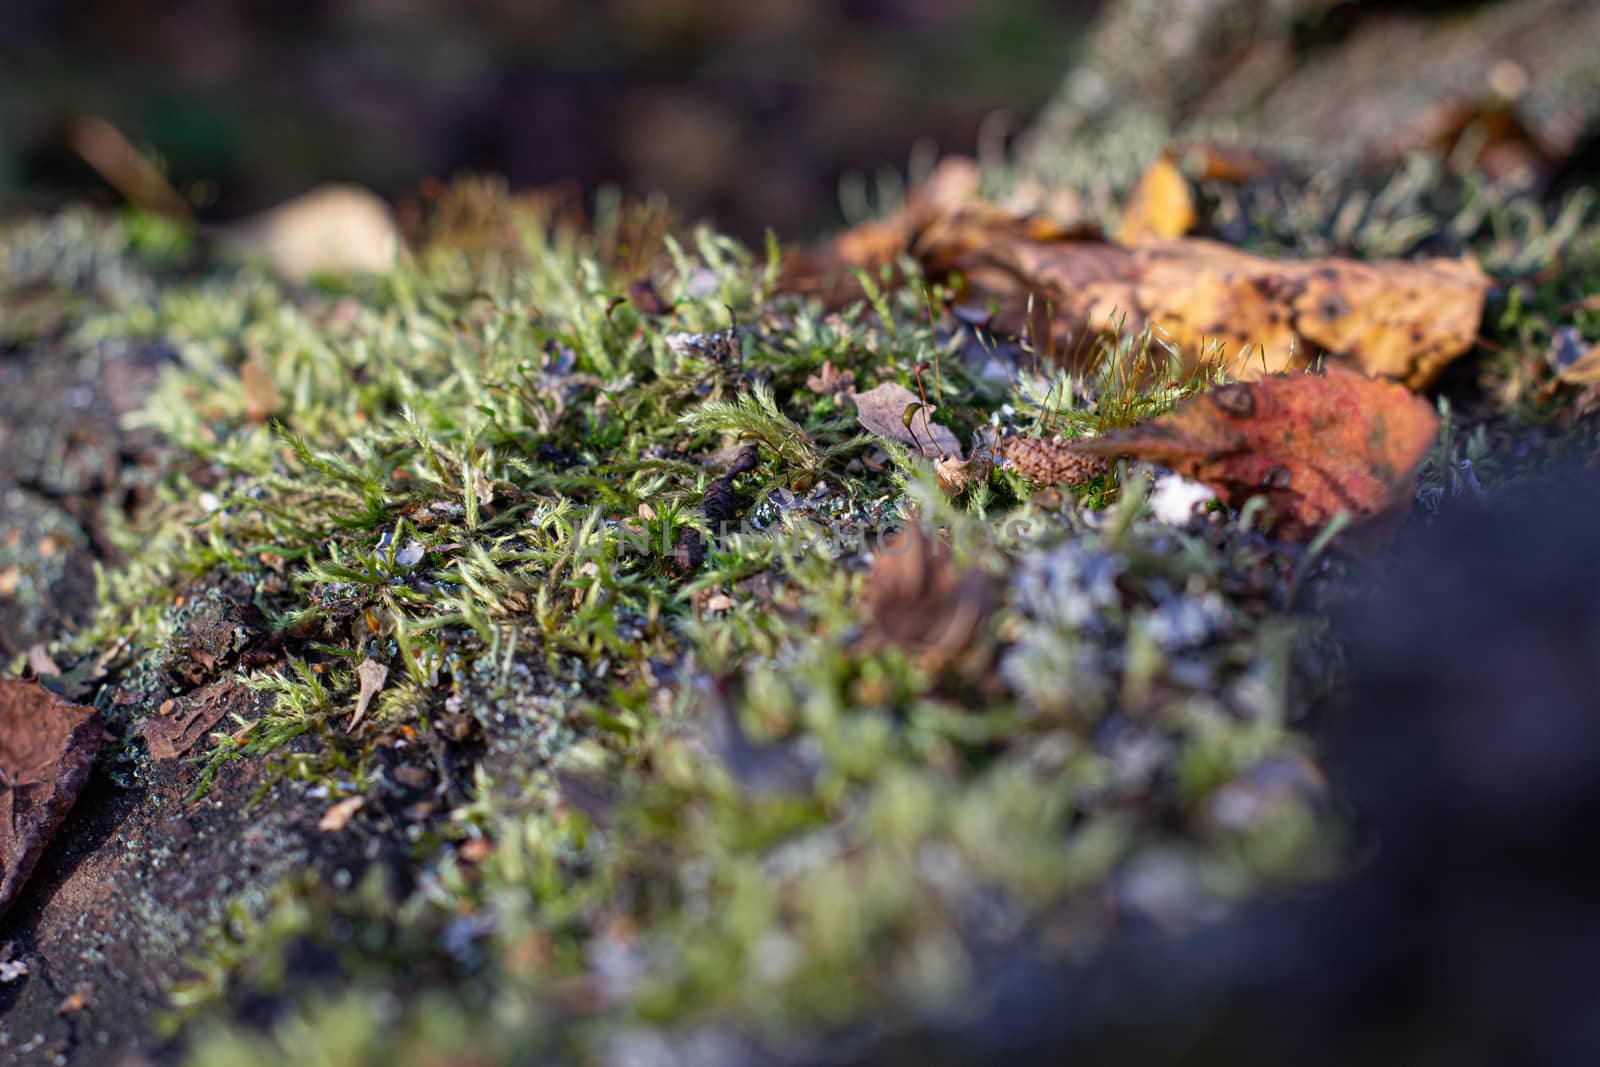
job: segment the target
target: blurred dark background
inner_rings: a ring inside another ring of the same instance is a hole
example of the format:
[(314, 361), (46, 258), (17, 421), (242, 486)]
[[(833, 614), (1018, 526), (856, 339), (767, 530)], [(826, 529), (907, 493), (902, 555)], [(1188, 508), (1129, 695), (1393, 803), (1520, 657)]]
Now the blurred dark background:
[(70, 150), (64, 130), (74, 115), (101, 115), (164, 165), (177, 188), (212, 220), (237, 216), (331, 179), (356, 180), (393, 199), (425, 179), (466, 171), (504, 174), (515, 189), (575, 180), (586, 190), (611, 183), (632, 194), (661, 190), (686, 217), (708, 217), (749, 238), (772, 226), (785, 235), (804, 233), (837, 219), (840, 175), (906, 165), (914, 143), (927, 140), (943, 150), (972, 152), (984, 130), (1019, 129), (1055, 90), (1099, 4), (1092, 0), (394, 0), (4, 0), (0, 38), (0, 210), (43, 207), (64, 199), (116, 198)]

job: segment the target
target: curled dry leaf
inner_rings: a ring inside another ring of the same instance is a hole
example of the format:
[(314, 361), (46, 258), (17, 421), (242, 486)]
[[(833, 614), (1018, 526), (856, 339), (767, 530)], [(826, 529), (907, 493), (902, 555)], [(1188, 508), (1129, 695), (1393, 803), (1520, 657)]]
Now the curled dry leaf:
[(861, 425), (878, 436), (898, 442), (926, 457), (937, 459), (944, 456), (962, 457), (962, 449), (954, 433), (944, 426), (931, 422), (917, 395), (898, 383), (884, 383), (868, 391), (852, 394)]
[(365, 806), (366, 801), (365, 797), (358, 795), (343, 799), (330, 806), (319, 819), (318, 830), (325, 832), (337, 832), (343, 830), (355, 814)]
[(936, 479), (945, 495), (952, 498), (958, 495), (975, 482), (981, 484), (987, 480), (995, 465), (993, 452), (984, 446), (974, 451), (973, 457), (964, 460), (957, 455), (945, 455), (935, 462)]
[(649, 278), (642, 278), (629, 283), (627, 290), (628, 301), (642, 314), (655, 316), (671, 314), (674, 309), (674, 305), (661, 296)]
[[(739, 476), (754, 471), (760, 462), (759, 446), (753, 443), (743, 446), (725, 472), (709, 484), (703, 497), (700, 510), (702, 515), (714, 534), (719, 534), (732, 525), (736, 516), (736, 498), (734, 483)], [(700, 530), (692, 526), (684, 526), (676, 537), (671, 555), (672, 565), (681, 575), (698, 569), (704, 562), (707, 551), (705, 539)]]
[(1412, 497), (1415, 473), (1438, 434), (1438, 419), (1431, 405), (1399, 386), (1334, 367), (1326, 375), (1294, 374), (1226, 385), (1190, 399), (1160, 419), (1082, 443), (1082, 449), (1105, 458), (1129, 457), (1163, 465), (1215, 488), (1223, 502), (1236, 509), (1257, 494), (1267, 497), (1276, 530), (1287, 539), (1307, 541), (1343, 510), (1366, 525), (1368, 543), (1384, 540), (1403, 517)]
[(1192, 230), (1199, 220), (1189, 182), (1170, 154), (1163, 154), (1150, 164), (1132, 190), (1122, 213), (1118, 237), (1120, 244), (1131, 246), (1157, 239), (1168, 239), (1180, 237)]
[(383, 687), (389, 674), (387, 666), (369, 657), (363, 660), (356, 671), (360, 685), (355, 711), (346, 729), (354, 729), (363, 719), (372, 700)]
[[(829, 309), (839, 309), (866, 297), (855, 271), (875, 277), (907, 253), (917, 256), (927, 270), (931, 256), (948, 256), (957, 251), (968, 251), (1005, 235), (1044, 240), (1096, 236), (1100, 232), (1073, 198), (1036, 198), (1063, 205), (1059, 212), (1008, 209), (979, 199), (980, 171), (975, 161), (962, 157), (946, 157), (929, 178), (912, 190), (902, 208), (887, 218), (865, 222), (841, 234), (820, 248), (799, 250), (786, 258), (778, 286), (781, 291), (818, 296)], [(933, 269), (951, 269), (947, 263)]]
[(0, 679), (0, 913), (7, 909), (36, 864), (48, 840), (65, 817), (87, 781), (104, 736), (100, 715), (95, 709), (66, 702), (36, 681)]
[(139, 726), (152, 758), (162, 762), (175, 759), (186, 753), (205, 737), (242, 695), (234, 683), (224, 680), (206, 686), (186, 696), (166, 700), (151, 714), (140, 720)]
[(855, 382), (855, 373), (850, 370), (841, 371), (828, 359), (817, 373), (808, 376), (806, 383), (808, 389), (819, 396), (832, 396), (837, 400), (854, 392)]
[(918, 522), (890, 537), (875, 556), (864, 594), (873, 642), (900, 647), (915, 656), (925, 669), (937, 672), (956, 665), (979, 670), (988, 652), (981, 633), (992, 606), (992, 594), (988, 578), (976, 568), (957, 573), (948, 545), (929, 537)]

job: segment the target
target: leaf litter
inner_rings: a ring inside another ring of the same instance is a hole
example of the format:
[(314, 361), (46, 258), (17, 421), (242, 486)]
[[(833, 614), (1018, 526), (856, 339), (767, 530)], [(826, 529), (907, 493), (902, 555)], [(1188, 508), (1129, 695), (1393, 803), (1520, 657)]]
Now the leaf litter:
[(10, 906), (86, 784), (104, 737), (99, 711), (65, 701), (36, 681), (0, 679), (0, 914)]

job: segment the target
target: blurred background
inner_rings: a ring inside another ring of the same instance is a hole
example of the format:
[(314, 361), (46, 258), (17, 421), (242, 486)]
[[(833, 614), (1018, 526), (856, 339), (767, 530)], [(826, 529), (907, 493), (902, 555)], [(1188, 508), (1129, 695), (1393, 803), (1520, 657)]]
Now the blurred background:
[(425, 179), (466, 171), (503, 174), (517, 190), (574, 180), (586, 191), (611, 183), (630, 193), (664, 192), (683, 216), (708, 217), (741, 236), (757, 239), (769, 225), (784, 236), (808, 233), (837, 219), (840, 175), (905, 165), (918, 141), (965, 153), (1022, 128), (1055, 91), (1099, 5), (1095, 0), (345, 0), (6, 0), (0, 45), (0, 211), (34, 209), (71, 199), (117, 200), (69, 146), (66, 128), (75, 115), (103, 116), (160, 163), (205, 220), (231, 219), (331, 179), (355, 180), (394, 200)]

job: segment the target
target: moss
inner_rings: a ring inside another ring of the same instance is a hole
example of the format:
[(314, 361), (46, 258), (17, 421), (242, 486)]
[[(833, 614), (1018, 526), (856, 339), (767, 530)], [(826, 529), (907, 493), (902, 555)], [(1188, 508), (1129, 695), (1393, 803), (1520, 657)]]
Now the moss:
[[(964, 339), (934, 326), (917, 280), (837, 315), (773, 292), (776, 264), (708, 231), (666, 238), (621, 210), (586, 238), (559, 231), (478, 187), (493, 234), (439, 234), (389, 277), (307, 291), (246, 270), (170, 274), (172, 244), (138, 225), (69, 216), (10, 234), (7, 270), (96, 279), (98, 298), (58, 313), (73, 346), (158, 338), (174, 355), (131, 423), (160, 436), (152, 506), (108, 527), (129, 560), (102, 573), (99, 616), (56, 650), (70, 665), (95, 664), (122, 775), (141, 774), (137, 722), (165, 694), (231, 671), (265, 697), (257, 717), (224, 722), (194, 754), (206, 783), (238, 761), (267, 761), (305, 806), (363, 797), (353, 820), (396, 859), (336, 885), (320, 866), (251, 884), (213, 930), (173, 1003), (194, 1062), (436, 1063), (468, 1031), (485, 1062), (584, 1057), (706, 1033), (790, 1051), (864, 1019), (911, 1022), (980, 997), (978, 959), (1039, 936), (1088, 952), (1119, 910), (1185, 923), (1262, 886), (1322, 877), (1337, 867), (1339, 835), (1303, 723), (1338, 660), (1309, 604), (1341, 578), (1339, 560), (1278, 545), (1220, 508), (1175, 527), (1154, 517), (1146, 469), (1117, 468), (1068, 494), (1040, 492), (1014, 471), (996, 470), (952, 500), (897, 445), (873, 443), (835, 399), (806, 385), (828, 363), (858, 384), (919, 383), (963, 436), (1000, 430), (1080, 436), (1154, 416), (1213, 379), (1185, 373), (1150, 336), (1120, 340), (1087, 377), (1022, 369), (1000, 383), (963, 358)], [(1566, 254), (1561, 273), (1511, 285), (1490, 339), (1510, 354), (1477, 361), (1485, 377), (1537, 376), (1497, 417), (1520, 433), (1554, 399), (1525, 399), (1550, 377), (1528, 360), (1595, 269), (1598, 231), (1585, 203), (1536, 214), (1520, 200), (1488, 205), (1438, 174), (1409, 202), (1454, 204), (1423, 222), (1477, 248), (1504, 270)], [(942, 532), (959, 567), (986, 576), (992, 606), (972, 639), (990, 670), (950, 670), (877, 638), (861, 592), (885, 531), (915, 518)], [(1526, 466), (1494, 458), (1503, 435), (1450, 422), (1423, 488), (1446, 493), (1463, 457), (1491, 484)], [(1245, 230), (1252, 247), (1318, 250), (1338, 197), (1309, 188), (1286, 228)], [(688, 575), (670, 557), (714, 483), (738, 519)], [(651, 277), (672, 315), (648, 315), (622, 297), (639, 268), (621, 232), (656, 233)], [(384, 663), (389, 679), (360, 727), (351, 729), (359, 664)], [(1362, 252), (1401, 240), (1397, 214), (1374, 214)], [(1506, 252), (1497, 219), (1527, 218), (1520, 253)], [(717, 481), (746, 444), (758, 446), (754, 469)], [(249, 362), (271, 378), (270, 408), (239, 369)], [(31, 248), (73, 247), (49, 269)]]

